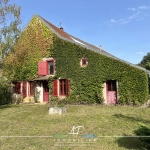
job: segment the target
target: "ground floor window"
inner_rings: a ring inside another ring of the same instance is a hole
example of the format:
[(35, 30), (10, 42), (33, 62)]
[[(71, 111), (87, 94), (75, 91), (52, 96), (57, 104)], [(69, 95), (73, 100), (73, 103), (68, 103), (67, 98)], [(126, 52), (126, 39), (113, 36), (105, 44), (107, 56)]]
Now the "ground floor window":
[(19, 82), (13, 82), (13, 86), (12, 93), (21, 94), (21, 83)]
[(54, 80), (53, 83), (53, 96), (57, 96), (55, 97), (60, 96), (68, 96), (69, 88), (69, 83), (68, 79), (60, 79), (58, 80)]

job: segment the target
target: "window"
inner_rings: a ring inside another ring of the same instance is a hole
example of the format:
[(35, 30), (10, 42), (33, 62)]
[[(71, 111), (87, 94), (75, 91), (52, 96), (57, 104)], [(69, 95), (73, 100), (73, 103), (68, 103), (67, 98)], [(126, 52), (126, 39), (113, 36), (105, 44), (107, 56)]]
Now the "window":
[(14, 83), (13, 92), (13, 93), (20, 94), (21, 94), (21, 83), (19, 82), (14, 82), (13, 85)]
[(88, 63), (87, 58), (82, 58), (81, 61), (81, 66), (84, 66), (82, 67), (87, 66)]
[(55, 73), (55, 63), (54, 59), (49, 60), (43, 61), (38, 62), (38, 75), (54, 75)]
[(114, 80), (108, 80), (107, 83), (107, 91), (116, 91), (116, 81)]
[(55, 97), (60, 96), (68, 96), (69, 88), (69, 83), (68, 79), (61, 79), (59, 80), (54, 80), (53, 83), (53, 96), (57, 96)]
[(48, 74), (53, 75), (54, 73), (54, 60), (50, 61), (48, 61)]
[(59, 89), (60, 92), (60, 95), (66, 95), (67, 89), (66, 88), (66, 84), (67, 80), (66, 79), (63, 79), (59, 80), (60, 89), (59, 87), (60, 91)]

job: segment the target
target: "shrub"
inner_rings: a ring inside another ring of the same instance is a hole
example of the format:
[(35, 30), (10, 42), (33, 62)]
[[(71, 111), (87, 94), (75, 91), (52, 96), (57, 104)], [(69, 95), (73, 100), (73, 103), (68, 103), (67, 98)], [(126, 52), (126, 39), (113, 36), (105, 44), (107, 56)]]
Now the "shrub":
[(136, 135), (141, 136), (140, 139), (143, 143), (144, 144), (144, 148), (149, 149), (150, 149), (150, 126), (148, 126), (144, 124), (142, 124), (138, 130), (135, 130)]
[(0, 77), (0, 105), (9, 104), (12, 102), (11, 97), (11, 85), (9, 80), (4, 77)]

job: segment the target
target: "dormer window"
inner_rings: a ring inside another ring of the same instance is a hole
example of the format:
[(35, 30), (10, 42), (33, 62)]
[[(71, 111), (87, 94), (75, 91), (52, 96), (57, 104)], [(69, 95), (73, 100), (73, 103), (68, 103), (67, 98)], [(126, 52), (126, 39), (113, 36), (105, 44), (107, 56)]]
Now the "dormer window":
[(81, 66), (83, 67), (87, 66), (88, 63), (87, 58), (82, 58), (81, 61)]

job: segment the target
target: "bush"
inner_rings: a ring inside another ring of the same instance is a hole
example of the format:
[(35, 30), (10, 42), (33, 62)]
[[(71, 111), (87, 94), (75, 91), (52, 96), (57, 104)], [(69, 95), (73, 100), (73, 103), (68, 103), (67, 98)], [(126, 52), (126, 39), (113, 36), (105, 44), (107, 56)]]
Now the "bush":
[(0, 77), (0, 105), (9, 104), (11, 103), (11, 85), (9, 80), (8, 80), (4, 77)]
[(145, 150), (150, 149), (150, 126), (146, 126), (145, 124), (142, 124), (138, 130), (135, 130), (136, 135), (140, 136), (140, 139), (143, 143), (144, 144), (144, 148), (145, 148), (147, 149)]

